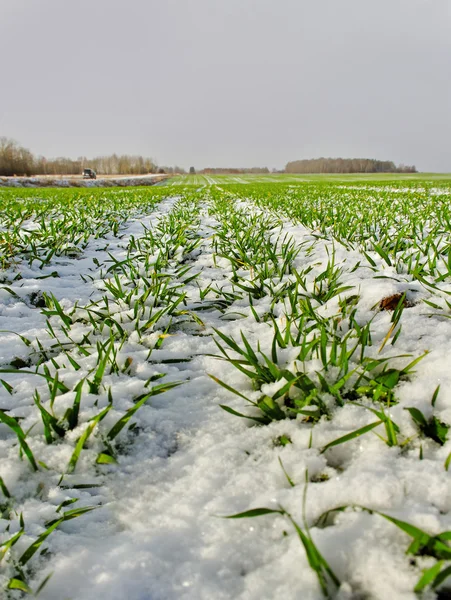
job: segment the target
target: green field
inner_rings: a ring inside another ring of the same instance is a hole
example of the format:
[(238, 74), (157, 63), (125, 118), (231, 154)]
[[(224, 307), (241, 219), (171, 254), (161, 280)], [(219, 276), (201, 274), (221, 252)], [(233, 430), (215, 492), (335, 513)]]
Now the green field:
[(257, 175), (251, 174), (229, 175), (204, 175), (200, 174), (190, 175), (183, 175), (177, 176), (166, 181), (163, 185), (207, 185), (212, 183), (222, 185), (222, 184), (245, 183), (249, 184), (256, 183), (275, 183), (279, 184), (309, 182), (315, 182), (319, 183), (326, 182), (337, 182), (348, 183), (360, 182), (363, 184), (368, 184), (372, 182), (410, 182), (418, 184), (420, 181), (425, 183), (432, 182), (451, 181), (451, 173), (431, 173), (399, 174), (385, 173), (379, 174), (371, 173), (369, 174), (311, 174), (313, 175), (279, 174)]
[[(405, 176), (178, 176), (152, 187), (93, 189), (0, 189), (0, 583), (5, 598), (13, 600), (40, 590), (43, 600), (115, 597), (118, 573), (124, 596), (177, 598), (186, 586), (192, 598), (264, 598), (323, 598), (435, 598), (451, 571), (451, 368), (451, 175)], [(139, 547), (139, 561), (129, 561)]]

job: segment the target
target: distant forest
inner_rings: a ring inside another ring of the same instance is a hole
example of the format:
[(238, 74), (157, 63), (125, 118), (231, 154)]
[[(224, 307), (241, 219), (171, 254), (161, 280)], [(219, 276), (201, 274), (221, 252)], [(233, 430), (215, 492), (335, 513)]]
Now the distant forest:
[(48, 159), (42, 156), (35, 157), (29, 150), (22, 147), (13, 140), (5, 137), (0, 137), (0, 176), (63, 175), (76, 175), (81, 174), (84, 168), (90, 168), (103, 175), (120, 175), (125, 174), (138, 175), (162, 171), (170, 173), (185, 173), (184, 169), (177, 167), (158, 167), (153, 159), (135, 155), (121, 155), (113, 154), (109, 156), (102, 156), (90, 159), (82, 156), (76, 160), (62, 157), (53, 159)]
[(262, 167), (240, 168), (214, 168), (208, 167), (210, 168), (205, 168), (197, 172), (203, 174), (242, 174), (246, 173), (261, 174), (266, 174), (270, 172), (267, 167)]
[(301, 173), (305, 174), (314, 173), (417, 173), (416, 166), (410, 166), (400, 165), (397, 167), (393, 161), (383, 161), (372, 159), (367, 159), (355, 158), (351, 159), (335, 158), (321, 158), (315, 159), (308, 159), (288, 162), (285, 168), (285, 172), (290, 173)]

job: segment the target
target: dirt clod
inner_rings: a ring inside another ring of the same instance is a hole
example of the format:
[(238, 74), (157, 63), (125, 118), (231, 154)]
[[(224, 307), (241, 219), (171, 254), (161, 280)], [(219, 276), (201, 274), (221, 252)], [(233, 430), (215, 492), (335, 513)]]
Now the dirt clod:
[[(379, 304), (379, 309), (387, 311), (394, 311), (398, 305), (403, 295), (404, 294), (398, 293), (382, 299)], [(404, 296), (403, 304), (402, 302), (404, 308), (408, 308), (413, 306), (413, 303), (408, 301)]]

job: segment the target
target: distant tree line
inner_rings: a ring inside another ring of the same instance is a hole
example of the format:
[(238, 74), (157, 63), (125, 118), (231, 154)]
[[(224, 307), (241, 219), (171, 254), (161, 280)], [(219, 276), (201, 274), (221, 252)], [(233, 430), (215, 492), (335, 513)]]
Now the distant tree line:
[[(80, 157), (75, 160), (63, 157), (48, 159), (42, 156), (36, 156), (13, 140), (5, 137), (0, 137), (0, 176), (63, 175), (74, 175), (82, 173), (84, 168), (92, 168), (100, 175), (137, 175), (160, 172), (171, 173), (186, 173), (184, 169), (178, 166), (158, 166), (154, 160), (137, 155), (119, 155), (115, 154), (92, 158)], [(290, 173), (417, 173), (415, 166), (396, 165), (391, 161), (383, 161), (372, 159), (361, 159), (323, 158), (300, 160), (287, 163), (285, 172)], [(202, 174), (264, 174), (269, 173), (268, 167), (236, 168), (209, 168), (197, 171)], [(194, 166), (189, 172), (195, 172)]]
[[(137, 175), (156, 172), (160, 170), (153, 159), (147, 158), (137, 155), (121, 155), (113, 154), (109, 156), (102, 156), (91, 159), (82, 156), (76, 160), (62, 157), (53, 159), (48, 159), (42, 156), (36, 157), (28, 150), (20, 146), (15, 141), (5, 137), (0, 137), (0, 176), (61, 175), (74, 175), (82, 173), (83, 169), (88, 167), (94, 169), (98, 174), (111, 175), (119, 175), (126, 174)], [(180, 172), (180, 167), (165, 167), (164, 172)]]
[(266, 167), (254, 167), (250, 168), (205, 168), (197, 172), (203, 174), (242, 174), (249, 173), (260, 174), (264, 174), (269, 173), (269, 169)]
[(308, 159), (288, 162), (285, 168), (285, 172), (290, 173), (302, 173), (306, 174), (311, 173), (417, 173), (416, 166), (410, 166), (400, 165), (397, 167), (393, 161), (382, 161), (373, 159), (357, 158), (350, 159), (338, 158), (326, 158), (322, 157), (317, 159)]
[(186, 170), (182, 167), (176, 165), (174, 166), (165, 166), (159, 167), (157, 172), (161, 173), (174, 174), (185, 174)]
[(16, 142), (5, 137), (0, 137), (0, 175), (8, 176), (17, 173), (29, 175), (32, 173), (32, 169), (35, 159), (30, 151), (22, 147), (18, 146)]

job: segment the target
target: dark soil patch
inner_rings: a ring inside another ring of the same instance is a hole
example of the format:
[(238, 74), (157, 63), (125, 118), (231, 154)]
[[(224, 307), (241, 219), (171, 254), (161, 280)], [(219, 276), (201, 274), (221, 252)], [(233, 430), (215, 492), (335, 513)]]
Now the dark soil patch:
[(36, 292), (32, 292), (29, 297), (30, 304), (38, 308), (42, 308), (46, 307), (46, 303), (44, 298), (42, 292), (38, 291)]
[[(379, 309), (387, 311), (394, 311), (403, 297), (404, 294), (398, 293), (393, 295), (386, 297), (381, 300), (379, 304)], [(409, 308), (415, 305), (404, 297), (402, 304), (404, 308)]]
[(9, 364), (14, 368), (17, 369), (27, 368), (31, 366), (31, 362), (29, 359), (25, 361), (19, 357), (15, 357)]

